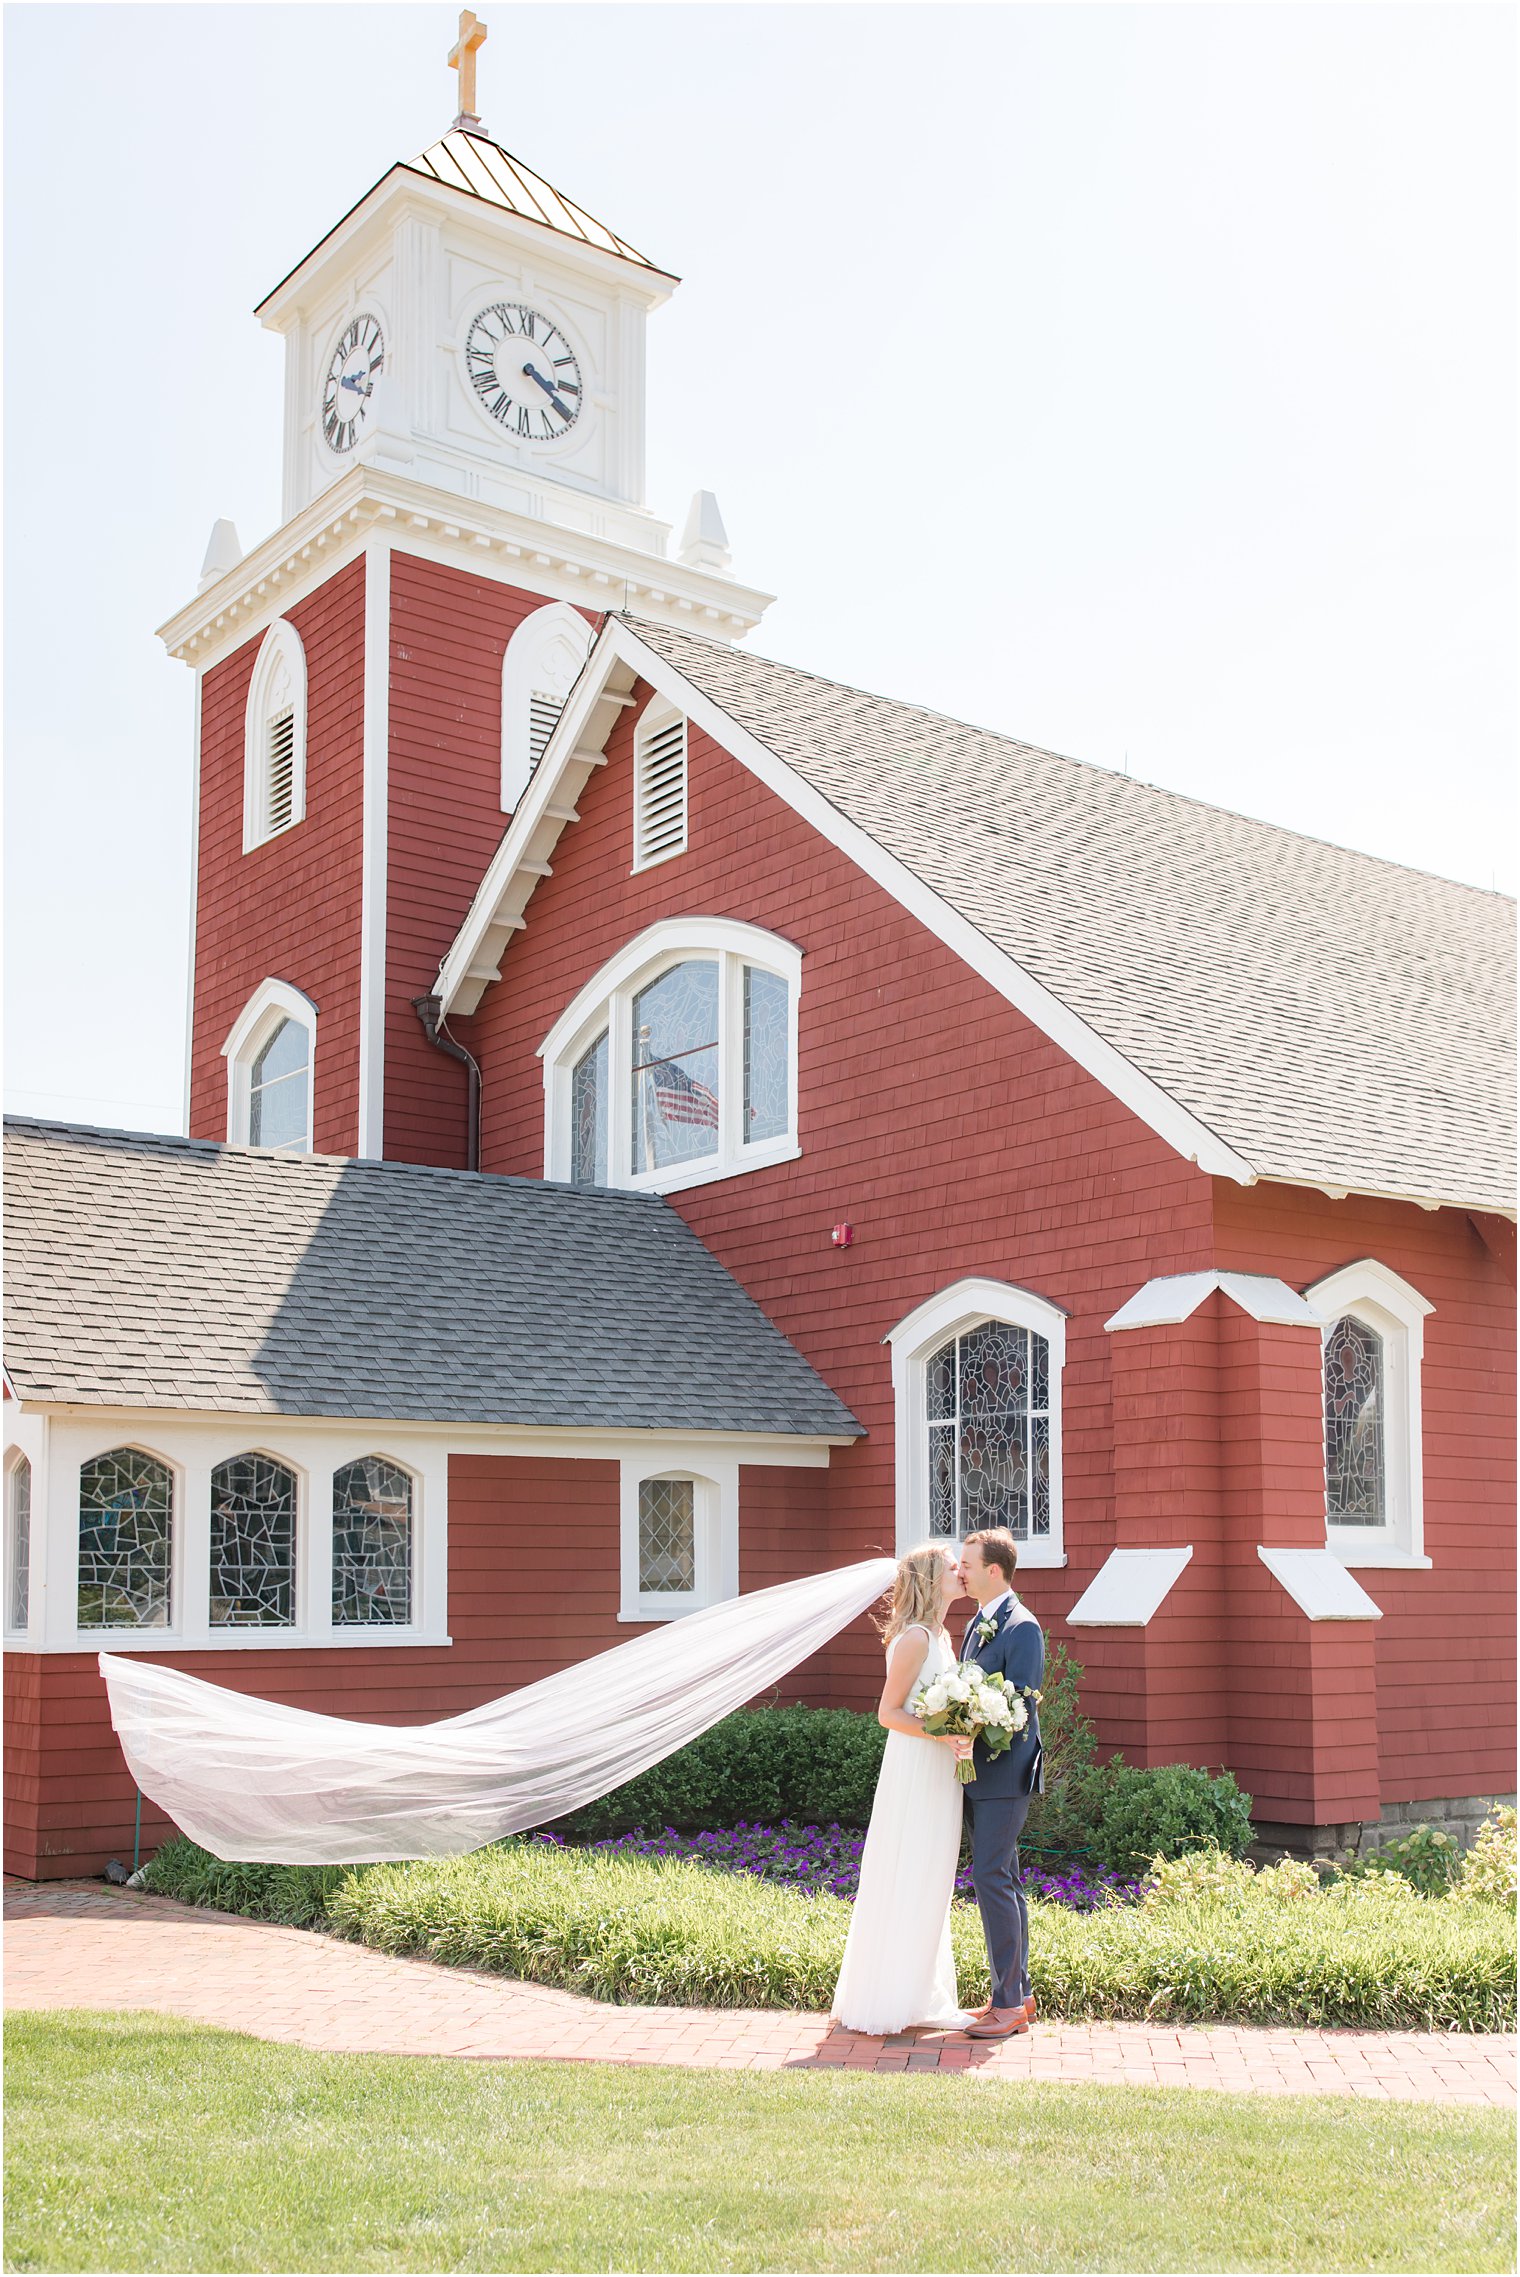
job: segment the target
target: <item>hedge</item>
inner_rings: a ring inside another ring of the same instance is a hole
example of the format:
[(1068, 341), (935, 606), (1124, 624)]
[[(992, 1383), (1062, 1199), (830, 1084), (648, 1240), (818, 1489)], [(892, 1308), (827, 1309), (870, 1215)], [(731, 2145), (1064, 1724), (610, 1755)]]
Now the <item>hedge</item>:
[[(225, 1867), (182, 1840), (169, 1843), (148, 1868), (148, 1886), (171, 1896), (328, 1928), (383, 1951), (485, 1969), (609, 2000), (723, 2007), (826, 2009), (833, 1991), (851, 1911), (845, 1899), (804, 1895), (691, 1863), (570, 1850), (521, 1838), (458, 1859), (349, 1869)], [(1287, 1904), (1250, 1884), (1244, 1901), (1184, 1891), (1164, 1905), (1106, 1907), (1090, 1914), (1031, 1904), (1031, 1967), (1037, 1997), (1046, 2016), (1483, 2030), (1511, 2029), (1516, 2014), (1513, 1917), (1499, 1904), (1422, 1898), (1396, 1877), (1366, 1877)], [(976, 1910), (957, 1904), (951, 1915), (961, 1997), (971, 2006), (988, 1997), (985, 1952)]]

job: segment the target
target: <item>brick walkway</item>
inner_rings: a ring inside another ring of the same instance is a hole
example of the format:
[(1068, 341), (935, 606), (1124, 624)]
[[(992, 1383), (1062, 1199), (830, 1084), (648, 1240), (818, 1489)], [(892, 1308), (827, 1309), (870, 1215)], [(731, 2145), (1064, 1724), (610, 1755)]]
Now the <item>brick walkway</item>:
[(789, 2067), (899, 2071), (962, 2070), (988, 2082), (1034, 2079), (1171, 2085), (1272, 2093), (1314, 2093), (1513, 2107), (1515, 2041), (1504, 2035), (1044, 2023), (1014, 2041), (984, 2047), (947, 2033), (911, 2033), (884, 2040), (850, 2034), (811, 2014), (614, 2006), (477, 1972), (388, 1957), (343, 1941), (90, 1884), (6, 1885), (5, 2005), (25, 2009), (146, 2009), (319, 2050), (510, 2059), (547, 2058), (765, 2070)]

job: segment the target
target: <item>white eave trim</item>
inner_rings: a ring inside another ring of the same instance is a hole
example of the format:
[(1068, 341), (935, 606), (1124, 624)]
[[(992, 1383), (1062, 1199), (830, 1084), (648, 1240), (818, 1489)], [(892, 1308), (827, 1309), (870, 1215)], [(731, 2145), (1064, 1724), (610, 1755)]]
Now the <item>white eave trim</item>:
[(626, 620), (609, 617), (548, 745), (519, 810), (440, 969), (438, 989), (444, 1011), (472, 1012), (498, 969), (511, 933), (525, 924), (524, 910), (542, 871), (519, 866), (546, 861), (564, 823), (547, 815), (549, 807), (573, 808), (575, 794), (600, 756), (622, 702), (597, 712), (609, 689), (621, 698), (639, 678), (663, 695), (913, 915), (1161, 1138), (1205, 1172), (1251, 1185), (1256, 1171), (898, 860), (640, 639)]
[(1070, 1626), (1113, 1627), (1145, 1627), (1152, 1620), (1194, 1554), (1192, 1545), (1114, 1549), (1067, 1616)]
[(1217, 1287), (1249, 1315), (1258, 1322), (1318, 1328), (1322, 1318), (1304, 1298), (1276, 1277), (1212, 1271), (1153, 1278), (1136, 1291), (1104, 1324), (1106, 1332), (1180, 1324), (1190, 1318)]
[(1357, 1621), (1382, 1619), (1382, 1611), (1329, 1548), (1277, 1547), (1258, 1545), (1257, 1556), (1310, 1621)]

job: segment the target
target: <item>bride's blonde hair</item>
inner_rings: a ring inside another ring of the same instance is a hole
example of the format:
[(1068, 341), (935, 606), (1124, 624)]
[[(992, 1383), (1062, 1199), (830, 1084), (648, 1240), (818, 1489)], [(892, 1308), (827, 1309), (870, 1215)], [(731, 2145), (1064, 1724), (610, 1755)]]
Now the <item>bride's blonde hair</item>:
[(908, 1626), (923, 1625), (936, 1635), (941, 1625), (938, 1601), (939, 1568), (954, 1554), (947, 1543), (935, 1542), (917, 1546), (898, 1562), (887, 1617), (877, 1623), (884, 1645), (888, 1648)]

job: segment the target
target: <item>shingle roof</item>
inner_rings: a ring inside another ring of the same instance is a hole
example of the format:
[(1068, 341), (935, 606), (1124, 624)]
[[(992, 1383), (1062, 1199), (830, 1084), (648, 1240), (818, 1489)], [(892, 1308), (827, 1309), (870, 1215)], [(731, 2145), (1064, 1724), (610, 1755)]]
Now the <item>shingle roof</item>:
[(1508, 899), (1341, 848), (667, 627), (636, 620), (639, 637), (1266, 1178), (1509, 1210), (1514, 1196), (1513, 905)]
[(392, 1163), (282, 1157), (249, 1149), (7, 1118), (5, 1180), (8, 1371), (18, 1396), (39, 1401), (591, 1429), (678, 1430), (854, 1437), (862, 1427), (664, 1200)]

